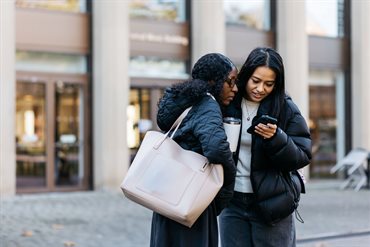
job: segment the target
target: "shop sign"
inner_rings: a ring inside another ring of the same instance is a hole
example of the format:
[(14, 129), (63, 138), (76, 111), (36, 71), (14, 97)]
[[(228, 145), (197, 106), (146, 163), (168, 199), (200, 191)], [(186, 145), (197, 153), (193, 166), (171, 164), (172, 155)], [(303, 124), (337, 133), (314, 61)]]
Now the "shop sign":
[(143, 33), (131, 33), (130, 36), (130, 40), (133, 41), (151, 42), (155, 43), (170, 44), (180, 45), (184, 46), (188, 46), (189, 42), (189, 41), (188, 37), (178, 35), (164, 34), (158, 34), (147, 32)]

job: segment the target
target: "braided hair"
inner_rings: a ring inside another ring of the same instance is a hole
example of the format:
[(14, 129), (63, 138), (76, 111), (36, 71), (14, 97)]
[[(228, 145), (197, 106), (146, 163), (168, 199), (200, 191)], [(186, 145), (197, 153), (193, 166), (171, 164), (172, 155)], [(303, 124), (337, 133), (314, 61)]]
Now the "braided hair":
[(229, 58), (219, 53), (208, 53), (200, 58), (194, 65), (191, 74), (192, 78), (188, 81), (175, 85), (172, 89), (175, 94), (187, 95), (187, 97), (196, 97), (200, 95), (205, 95), (207, 92), (213, 95), (218, 102), (220, 102), (220, 97), (221, 93), (225, 80), (228, 76), (231, 71), (236, 67)]
[(210, 53), (201, 57), (195, 64), (192, 70), (191, 74), (193, 79), (199, 79), (208, 82), (208, 92), (212, 94), (218, 101), (225, 81), (231, 71), (236, 67), (229, 58), (219, 53)]

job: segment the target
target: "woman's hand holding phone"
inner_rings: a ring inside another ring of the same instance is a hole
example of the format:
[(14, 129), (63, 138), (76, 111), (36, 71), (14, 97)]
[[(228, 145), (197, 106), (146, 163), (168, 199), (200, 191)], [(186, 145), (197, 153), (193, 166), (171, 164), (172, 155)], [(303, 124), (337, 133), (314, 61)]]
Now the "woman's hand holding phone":
[(263, 115), (257, 119), (253, 125), (249, 128), (248, 128), (247, 132), (253, 134), (258, 134), (264, 138), (264, 139), (268, 139), (274, 136), (276, 132), (277, 128), (277, 119), (269, 116), (267, 115)]

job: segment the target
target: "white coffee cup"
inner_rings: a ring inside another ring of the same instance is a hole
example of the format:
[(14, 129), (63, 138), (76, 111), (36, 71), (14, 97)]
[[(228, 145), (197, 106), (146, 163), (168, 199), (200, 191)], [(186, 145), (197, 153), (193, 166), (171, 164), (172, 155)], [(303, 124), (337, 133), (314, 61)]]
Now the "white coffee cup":
[(227, 138), (228, 143), (229, 141), (230, 146), (230, 150), (233, 152), (235, 152), (237, 148), (239, 138), (241, 123), (241, 119), (230, 117), (225, 117), (227, 118), (223, 118), (223, 123), (225, 131)]

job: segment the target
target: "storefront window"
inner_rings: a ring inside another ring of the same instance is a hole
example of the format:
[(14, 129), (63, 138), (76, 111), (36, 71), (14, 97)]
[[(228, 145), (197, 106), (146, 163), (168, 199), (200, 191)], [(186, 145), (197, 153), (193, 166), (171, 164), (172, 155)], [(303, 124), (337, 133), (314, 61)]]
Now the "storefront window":
[(251, 0), (247, 1), (233, 0), (224, 0), (224, 8), (225, 14), (226, 24), (233, 25), (241, 25), (253, 28), (260, 30), (270, 30), (271, 23), (270, 16), (270, 0)]
[(130, 103), (127, 109), (127, 143), (130, 149), (134, 149), (138, 148), (142, 139), (147, 131), (153, 128), (153, 123), (151, 119), (150, 102), (150, 89), (130, 89)]
[(344, 0), (321, 1), (311, 0), (306, 0), (306, 12), (307, 24), (306, 28), (309, 35), (325, 36), (330, 37), (344, 37)]
[(184, 22), (186, 18), (185, 17), (185, 0), (130, 0), (130, 17), (137, 18), (164, 20), (179, 22)]
[(56, 53), (36, 52), (32, 52), (16, 51), (16, 70), (21, 71), (49, 72), (60, 73), (82, 74), (87, 72), (87, 60), (85, 56), (79, 55), (62, 54)]
[(45, 140), (47, 126), (46, 125), (46, 103), (46, 89), (45, 84), (34, 82), (36, 83), (31, 83), (17, 82), (16, 111), (16, 181), (17, 187), (42, 187), (46, 185), (46, 138)]
[(311, 172), (311, 177), (327, 177), (334, 176), (330, 173), (330, 169), (336, 164), (337, 160), (344, 156), (345, 137), (344, 120), (344, 80), (342, 74), (339, 72), (325, 71), (310, 71), (310, 94), (309, 98), (310, 102), (309, 117), (309, 125), (313, 142), (312, 153), (313, 151), (313, 158), (310, 166)]
[(31, 8), (36, 8), (54, 10), (70, 12), (86, 12), (86, 0), (16, 0), (16, 6), (18, 7)]
[(156, 57), (137, 56), (132, 58), (131, 56), (129, 69), (131, 77), (155, 77), (177, 79), (186, 79), (190, 77), (186, 72), (186, 62), (178, 60), (168, 60)]

